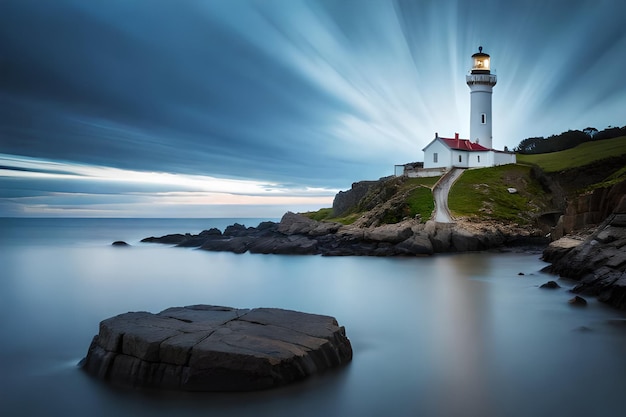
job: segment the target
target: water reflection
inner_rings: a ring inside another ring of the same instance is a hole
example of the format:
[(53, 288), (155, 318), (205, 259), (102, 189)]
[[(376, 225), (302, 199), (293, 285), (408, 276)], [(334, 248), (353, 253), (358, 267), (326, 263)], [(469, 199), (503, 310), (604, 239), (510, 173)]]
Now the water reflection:
[[(536, 256), (520, 254), (472, 254), (399, 259), (296, 257), (223, 254), (138, 244), (121, 252), (105, 243), (99, 246), (90, 245), (4, 245), (0, 253), (0, 333), (6, 336), (0, 346), (0, 365), (5, 383), (0, 401), (0, 415), (130, 415), (139, 417), (216, 415), (241, 416), (289, 416), (310, 417), (322, 415), (395, 416), (450, 416), (611, 415), (622, 406), (622, 387), (626, 381), (626, 357), (621, 353), (626, 345), (625, 326), (606, 324), (607, 319), (624, 319), (624, 315), (591, 300), (587, 309), (573, 309), (566, 303), (571, 296), (566, 289), (546, 292), (537, 287), (549, 278), (537, 273), (544, 265)], [(86, 376), (68, 364), (83, 356), (102, 318), (130, 310), (158, 311), (169, 306), (207, 303), (246, 307), (269, 306), (332, 314), (345, 326), (355, 349), (354, 361), (347, 367), (289, 387), (266, 392), (229, 395), (119, 391)], [(109, 233), (121, 235), (127, 223)], [(577, 331), (582, 325), (590, 330)]]
[(436, 325), (433, 330), (434, 344), (438, 347), (437, 362), (439, 366), (438, 382), (441, 392), (449, 394), (449, 399), (441, 399), (441, 415), (463, 415), (463, 410), (473, 410), (481, 415), (493, 415), (492, 404), (486, 370), (489, 366), (492, 332), (490, 316), (490, 288), (482, 282), (468, 279), (472, 277), (485, 278), (489, 272), (489, 259), (463, 256), (443, 256), (436, 259), (437, 276), (433, 283), (434, 288)]

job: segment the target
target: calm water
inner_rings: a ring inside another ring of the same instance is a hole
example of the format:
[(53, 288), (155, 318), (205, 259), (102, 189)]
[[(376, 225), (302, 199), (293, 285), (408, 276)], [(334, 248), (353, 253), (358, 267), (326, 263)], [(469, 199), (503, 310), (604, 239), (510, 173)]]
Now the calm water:
[[(625, 319), (625, 315), (591, 300), (587, 309), (570, 308), (567, 282), (559, 291), (540, 290), (537, 286), (553, 278), (538, 272), (545, 265), (536, 254), (482, 253), (413, 258), (335, 258), (217, 253), (137, 243), (142, 237), (177, 232), (197, 232), (210, 227), (222, 228), (236, 220), (0, 219), (0, 416), (301, 416), (611, 416), (623, 412), (623, 388), (626, 384), (626, 327), (609, 323), (611, 319)], [(238, 394), (180, 393), (117, 390), (85, 375), (75, 365), (85, 354), (100, 320), (127, 311), (145, 310), (155, 312), (171, 307), (200, 303), (241, 307), (277, 307), (333, 315), (346, 328), (356, 354), (351, 365), (288, 387), (264, 392)], [(113, 240), (126, 240), (132, 248), (110, 247)], [(255, 227), (260, 220), (238, 220)]]

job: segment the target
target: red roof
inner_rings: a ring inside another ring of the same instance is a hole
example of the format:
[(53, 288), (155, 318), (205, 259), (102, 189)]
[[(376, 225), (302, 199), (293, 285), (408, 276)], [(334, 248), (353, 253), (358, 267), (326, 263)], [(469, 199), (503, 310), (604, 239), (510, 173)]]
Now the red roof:
[(477, 143), (472, 143), (469, 139), (447, 138), (440, 137), (438, 138), (445, 143), (448, 147), (455, 150), (472, 151), (488, 151), (491, 150)]

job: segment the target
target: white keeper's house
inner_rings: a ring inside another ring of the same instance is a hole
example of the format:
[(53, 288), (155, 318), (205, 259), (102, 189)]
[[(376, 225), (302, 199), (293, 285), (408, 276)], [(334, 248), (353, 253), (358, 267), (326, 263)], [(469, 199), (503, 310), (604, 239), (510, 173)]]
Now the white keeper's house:
[(466, 168), (485, 167), (516, 163), (516, 156), (514, 152), (510, 152), (506, 149), (501, 151), (492, 148), (492, 91), (497, 81), (496, 75), (490, 72), (490, 56), (482, 51), (482, 47), (479, 47), (479, 52), (472, 55), (473, 65), (470, 74), (466, 76), (466, 82), (470, 89), (470, 139), (460, 139), (458, 133), (452, 138), (441, 137), (436, 133), (434, 139), (424, 148), (424, 170), (433, 169), (450, 169), (454, 167)]

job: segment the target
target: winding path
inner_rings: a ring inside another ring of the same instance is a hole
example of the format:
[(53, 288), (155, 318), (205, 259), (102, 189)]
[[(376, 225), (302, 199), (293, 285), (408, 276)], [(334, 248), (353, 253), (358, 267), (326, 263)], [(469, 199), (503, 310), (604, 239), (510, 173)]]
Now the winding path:
[(433, 189), (433, 197), (435, 201), (435, 213), (433, 217), (435, 222), (444, 223), (454, 223), (448, 207), (448, 197), (449, 191), (452, 185), (463, 173), (464, 169), (460, 168), (454, 168), (447, 172), (437, 183)]

